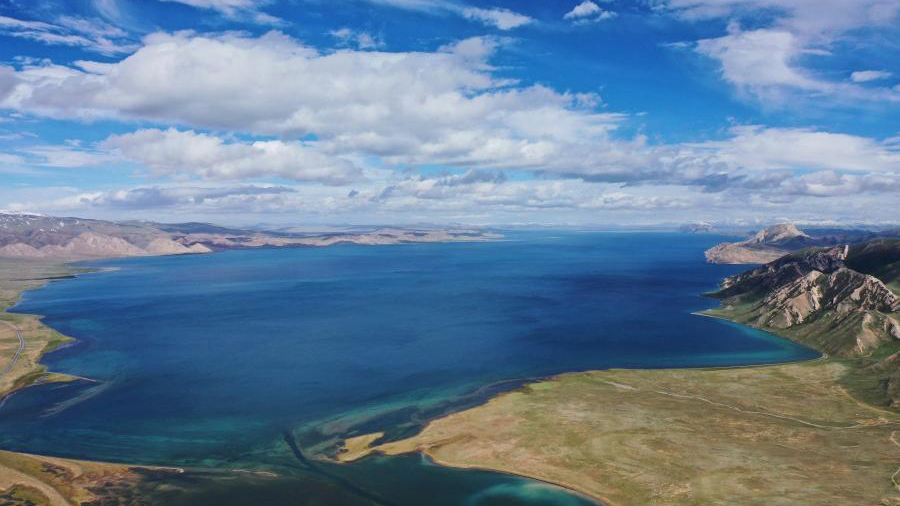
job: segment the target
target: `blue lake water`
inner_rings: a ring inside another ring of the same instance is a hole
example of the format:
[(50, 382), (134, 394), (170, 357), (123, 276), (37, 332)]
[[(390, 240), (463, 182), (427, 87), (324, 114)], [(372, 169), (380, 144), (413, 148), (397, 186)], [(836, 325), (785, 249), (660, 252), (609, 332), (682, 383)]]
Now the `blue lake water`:
[[(705, 264), (702, 250), (724, 239), (716, 236), (651, 233), (512, 232), (498, 242), (240, 250), (207, 255), (127, 259), (94, 263), (118, 270), (81, 276), (29, 292), (14, 311), (46, 315), (44, 322), (79, 341), (47, 356), (44, 361), (51, 369), (97, 380), (30, 388), (10, 396), (0, 409), (1, 448), (71, 457), (154, 464), (209, 466), (279, 466), (293, 460), (282, 435), (289, 429), (302, 449), (324, 448), (329, 440), (343, 435), (388, 428), (395, 437), (414, 431), (427, 417), (482, 401), (493, 392), (517, 385), (505, 381), (597, 368), (719, 366), (791, 361), (815, 357), (817, 353), (764, 333), (690, 313), (716, 304), (700, 295), (742, 267)], [(424, 463), (417, 457), (370, 459), (354, 466), (327, 466), (327, 470), (404, 504), (418, 487), (455, 490), (428, 504), (583, 504), (584, 499), (547, 492), (530, 481), (492, 473), (454, 471)], [(333, 477), (306, 476), (324, 483)]]

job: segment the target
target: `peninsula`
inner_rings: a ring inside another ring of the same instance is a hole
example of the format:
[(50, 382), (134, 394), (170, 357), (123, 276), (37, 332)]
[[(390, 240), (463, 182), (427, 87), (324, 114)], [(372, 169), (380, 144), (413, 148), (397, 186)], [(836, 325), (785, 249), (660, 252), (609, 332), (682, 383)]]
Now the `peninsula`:
[(419, 451), (443, 465), (499, 470), (552, 482), (583, 493), (609, 505), (695, 505), (900, 504), (900, 415), (897, 397), (900, 332), (897, 325), (900, 240), (879, 240), (857, 245), (802, 251), (723, 281), (721, 290), (710, 295), (722, 300), (722, 307), (703, 313), (760, 328), (823, 351), (823, 358), (804, 363), (736, 368), (661, 370), (615, 370), (568, 374), (528, 385), (520, 390), (502, 395), (481, 406), (432, 421), (420, 434), (398, 441), (385, 441), (378, 433), (349, 438), (338, 460), (350, 462), (375, 452), (396, 454)]

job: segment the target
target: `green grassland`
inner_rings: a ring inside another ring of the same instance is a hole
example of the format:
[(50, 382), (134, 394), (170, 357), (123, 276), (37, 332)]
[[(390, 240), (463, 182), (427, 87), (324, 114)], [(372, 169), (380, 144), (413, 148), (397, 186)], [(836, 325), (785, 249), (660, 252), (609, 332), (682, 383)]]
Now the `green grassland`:
[[(0, 397), (39, 381), (66, 381), (68, 376), (50, 373), (39, 362), (42, 355), (72, 340), (42, 324), (39, 316), (5, 312), (17, 303), (23, 291), (38, 288), (53, 280), (70, 276), (86, 270), (65, 265), (59, 262), (14, 260), (0, 260), (0, 323), (0, 344), (0, 371), (6, 370), (9, 364), (13, 364), (0, 378)], [(24, 349), (19, 353), (19, 341), (15, 330), (21, 331), (25, 344)]]
[(435, 420), (418, 436), (371, 447), (351, 441), (341, 460), (351, 460), (375, 451), (393, 454), (420, 450), (444, 465), (493, 469), (533, 477), (577, 490), (610, 505), (858, 505), (900, 505), (900, 491), (893, 480), (900, 464), (900, 415), (856, 400), (839, 383), (848, 367), (832, 360), (823, 359), (799, 364), (725, 369), (685, 370), (615, 370), (564, 375), (496, 398), (485, 405)]

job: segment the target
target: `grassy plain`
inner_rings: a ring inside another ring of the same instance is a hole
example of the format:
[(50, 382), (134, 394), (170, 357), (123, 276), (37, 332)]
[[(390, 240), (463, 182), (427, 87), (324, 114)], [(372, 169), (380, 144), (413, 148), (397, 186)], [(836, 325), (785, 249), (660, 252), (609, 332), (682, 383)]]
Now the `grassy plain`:
[(72, 340), (42, 324), (38, 315), (29, 315), (5, 312), (17, 302), (23, 291), (40, 287), (52, 280), (73, 275), (85, 270), (65, 265), (59, 262), (16, 260), (0, 260), (0, 374), (0, 399), (18, 389), (40, 381), (64, 381), (71, 378), (66, 376), (47, 372), (46, 367), (38, 363), (42, 355)]
[(552, 482), (583, 493), (610, 505), (878, 505), (900, 505), (900, 415), (856, 400), (839, 382), (848, 367), (832, 360), (822, 359), (799, 364), (721, 369), (651, 370), (613, 370), (565, 375), (496, 397), (485, 405), (435, 420), (421, 434), (405, 440), (380, 444), (369, 436), (349, 441), (341, 460), (354, 460), (374, 451), (392, 454), (421, 451), (443, 465), (498, 470)]

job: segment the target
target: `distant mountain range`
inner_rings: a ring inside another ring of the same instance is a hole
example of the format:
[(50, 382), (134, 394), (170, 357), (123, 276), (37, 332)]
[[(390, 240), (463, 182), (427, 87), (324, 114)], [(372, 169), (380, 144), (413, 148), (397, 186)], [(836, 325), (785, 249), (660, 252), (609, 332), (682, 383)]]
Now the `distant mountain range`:
[(221, 250), (259, 247), (326, 246), (343, 243), (375, 245), (430, 242), (475, 241), (500, 237), (495, 234), (479, 230), (463, 229), (436, 230), (432, 229), (384, 228), (315, 234), (230, 228), (204, 223), (167, 224), (139, 221), (118, 222), (67, 217), (51, 217), (29, 214), (0, 213), (0, 258), (81, 260), (100, 258), (203, 253)]
[[(774, 261), (726, 279), (712, 296), (722, 301), (722, 307), (707, 313), (779, 334), (834, 356), (851, 359), (856, 371), (851, 377), (858, 383), (864, 383), (863, 390), (878, 402), (900, 409), (900, 280), (900, 239), (877, 239), (856, 244), (807, 249), (785, 255)], [(791, 227), (781, 227), (782, 234), (767, 234), (765, 238), (793, 247), (815, 240)]]
[(880, 238), (900, 237), (900, 230), (876, 232), (864, 230), (824, 229), (816, 230), (814, 235), (808, 234), (790, 223), (782, 223), (765, 228), (746, 240), (732, 243), (722, 243), (711, 248), (705, 252), (706, 258), (710, 263), (735, 264), (762, 264), (776, 260), (788, 253), (806, 248), (830, 246), (842, 244), (856, 244)]

